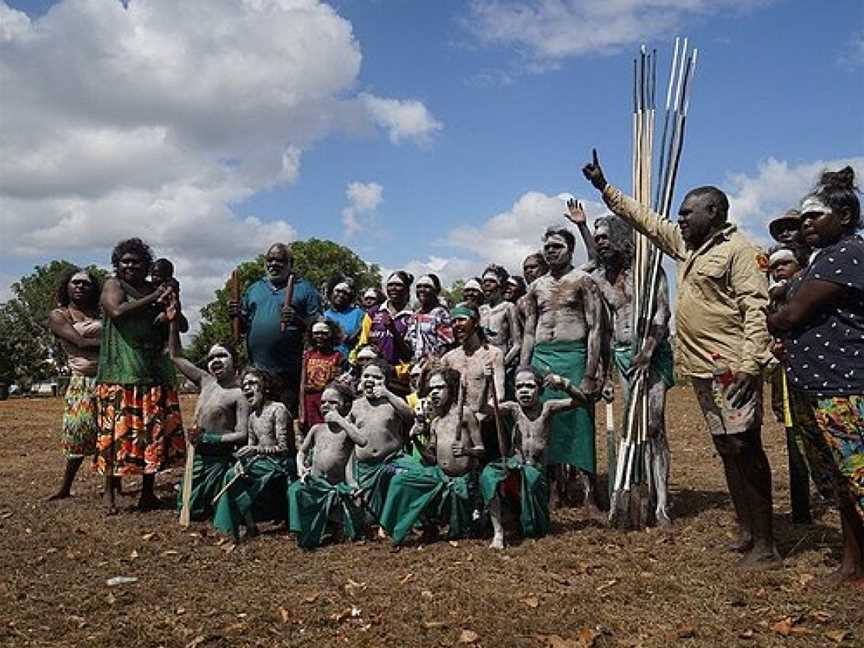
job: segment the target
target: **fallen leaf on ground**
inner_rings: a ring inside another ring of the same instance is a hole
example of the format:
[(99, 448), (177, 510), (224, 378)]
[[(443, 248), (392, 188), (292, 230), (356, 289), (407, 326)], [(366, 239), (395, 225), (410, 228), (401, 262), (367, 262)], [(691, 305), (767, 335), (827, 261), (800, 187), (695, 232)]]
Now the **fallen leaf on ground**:
[(595, 591), (600, 592), (611, 587), (615, 585), (618, 581), (617, 579), (612, 579), (597, 587)]
[(137, 559), (139, 556), (139, 552), (138, 554), (137, 550), (132, 550), (132, 551), (130, 554), (130, 559), (133, 560)]
[(798, 581), (802, 586), (806, 586), (816, 578), (814, 574), (805, 573), (798, 576)]
[(830, 631), (826, 631), (824, 634), (826, 637), (837, 643), (841, 643), (846, 640), (851, 638), (851, 632), (844, 630), (834, 630)]
[(433, 598), (433, 593), (429, 590), (422, 590), (421, 593), (421, 597), (425, 599), (430, 600)]
[(0, 518), (4, 519), (8, 519), (9, 518), (13, 515), (13, 511), (5, 511), (1, 513), (0, 514)]
[(205, 635), (198, 635), (191, 641), (187, 644), (185, 648), (196, 648), (207, 640)]
[(821, 610), (817, 610), (810, 613), (809, 616), (818, 622), (822, 623), (826, 622), (832, 618), (831, 614)]
[(792, 617), (787, 616), (779, 621), (771, 625), (770, 629), (784, 636), (789, 636), (791, 633), (794, 625), (794, 621)]
[(339, 623), (348, 618), (352, 616), (352, 608), (346, 608), (338, 612), (331, 614), (329, 618), (335, 622)]
[(460, 544), (456, 541), (451, 541), (453, 540), (449, 541), (450, 546), (454, 547), (458, 547), (459, 545)]
[(141, 537), (142, 540), (147, 541), (151, 540), (152, 539), (156, 536), (156, 532), (148, 532), (150, 533), (143, 534)]
[(738, 637), (742, 639), (752, 639), (754, 636), (754, 632), (752, 629), (748, 629), (738, 634)]
[(175, 550), (167, 550), (162, 552), (162, 556), (168, 557), (169, 556), (175, 556), (179, 554), (179, 552)]
[(290, 614), (287, 609), (283, 607), (279, 607), (278, 610), (282, 623), (288, 623), (290, 619)]
[(479, 639), (479, 635), (475, 632), (471, 630), (463, 629), (458, 640), (459, 643), (474, 643)]
[(236, 547), (236, 544), (232, 543), (231, 543), (223, 546), (222, 545), (222, 549), (225, 553), (229, 553), (233, 552)]
[(533, 609), (539, 607), (539, 600), (536, 596), (532, 595), (522, 600), (522, 601), (526, 606)]
[(594, 645), (597, 638), (601, 634), (597, 630), (590, 628), (584, 627), (579, 629), (577, 636), (579, 648), (593, 648)]
[(311, 594), (303, 598), (304, 603), (310, 604), (316, 602), (320, 596), (320, 592), (316, 592), (316, 593)]
[(410, 572), (400, 579), (400, 583), (402, 584), (406, 584), (407, 583), (414, 578), (414, 574)]
[(538, 638), (544, 641), (546, 648), (581, 648), (573, 641), (565, 639), (559, 635), (555, 634), (550, 635), (537, 635)]
[(680, 626), (677, 631), (677, 637), (681, 639), (693, 638), (696, 634), (695, 628), (691, 626)]

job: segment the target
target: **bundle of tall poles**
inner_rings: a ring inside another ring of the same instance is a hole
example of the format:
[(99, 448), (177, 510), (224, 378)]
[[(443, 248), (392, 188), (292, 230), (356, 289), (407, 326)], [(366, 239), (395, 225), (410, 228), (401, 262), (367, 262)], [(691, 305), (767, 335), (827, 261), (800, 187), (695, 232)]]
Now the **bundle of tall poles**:
[[(648, 51), (643, 44), (633, 64), (633, 119), (632, 196), (641, 204), (668, 218), (671, 207), (684, 139), (684, 134), (698, 52), (695, 48), (688, 50), (688, 40), (676, 38), (667, 89), (664, 119), (656, 168), (658, 172), (654, 182), (654, 143), (657, 75), (657, 50)], [(651, 484), (652, 474), (646, 467), (646, 444), (648, 436), (648, 371), (630, 375), (629, 401), (625, 404), (624, 423), (617, 454), (610, 510), (610, 525), (620, 527), (642, 528), (649, 522), (648, 494), (654, 492)], [(662, 252), (643, 235), (636, 232), (632, 270), (633, 283), (632, 358), (641, 351), (650, 333), (659, 289)]]

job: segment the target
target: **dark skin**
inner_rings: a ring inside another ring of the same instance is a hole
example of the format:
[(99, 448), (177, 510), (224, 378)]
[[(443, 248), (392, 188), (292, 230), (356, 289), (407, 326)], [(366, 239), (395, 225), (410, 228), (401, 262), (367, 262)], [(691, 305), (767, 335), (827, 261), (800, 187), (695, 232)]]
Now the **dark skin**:
[[(95, 284), (83, 273), (77, 273), (71, 277), (67, 285), (67, 293), (69, 297), (68, 309), (77, 311), (90, 318), (98, 318), (98, 311), (90, 306), (93, 302), (93, 294), (96, 289)], [(50, 311), (48, 325), (53, 334), (58, 338), (66, 341), (79, 348), (98, 348), (100, 344), (100, 338), (82, 337), (64, 315), (61, 308)], [(48, 502), (67, 498), (71, 496), (71, 486), (83, 461), (83, 457), (71, 457), (67, 459), (63, 480), (59, 490), (48, 497)]]
[[(780, 563), (773, 537), (771, 480), (770, 467), (761, 443), (759, 427), (739, 434), (713, 435), (712, 439), (722, 459), (726, 478), (740, 528), (740, 540), (731, 548), (747, 552), (738, 566), (747, 569), (773, 568)], [(727, 215), (715, 196), (710, 193), (689, 192), (679, 208), (678, 221), (682, 237), (688, 249), (697, 250), (726, 227)], [(733, 381), (726, 390), (726, 397), (732, 407), (738, 408), (749, 402), (754, 397), (755, 377), (743, 372), (735, 372)], [(592, 152), (592, 161), (583, 167), (583, 175), (599, 191), (604, 191), (607, 185), (595, 148)]]
[(437, 306), (439, 305), (438, 294), (434, 287), (426, 284), (420, 284), (416, 286), (415, 291), (417, 298), (420, 304), (420, 312), (427, 313)]
[[(844, 299), (849, 289), (834, 283), (815, 279), (807, 279), (784, 306), (767, 318), (770, 333), (779, 336), (792, 329), (805, 326), (824, 310), (834, 307)], [(843, 558), (833, 580), (850, 580), (864, 586), (864, 525), (852, 504), (844, 503), (840, 506), (841, 524), (843, 540)], [(805, 212), (802, 216), (802, 234), (806, 243), (813, 248), (825, 248), (854, 233), (856, 228), (856, 220), (849, 210), (835, 212)]]
[[(147, 259), (134, 252), (127, 252), (120, 258), (116, 267), (117, 278), (108, 278), (103, 287), (100, 302), (104, 316), (113, 320), (120, 319), (145, 308), (149, 308), (160, 300), (167, 300), (172, 292), (171, 286), (163, 286), (155, 289), (145, 280), (149, 269)], [(155, 475), (146, 473), (143, 477), (141, 494), (138, 503), (139, 510), (149, 510), (161, 507), (161, 502), (154, 493)], [(115, 497), (115, 481), (110, 475), (106, 475), (106, 508), (109, 515), (117, 512)], [(120, 280), (126, 283), (143, 296), (126, 302), (126, 293)]]
[[(293, 268), (293, 258), (288, 247), (280, 243), (275, 243), (269, 248), (265, 256), (265, 265), (268, 278), (274, 288), (281, 289), (286, 285)], [(244, 333), (247, 329), (248, 325), (241, 311), (241, 305), (239, 301), (229, 301), (228, 307), (229, 317), (240, 319), (241, 329)], [(296, 315), (294, 307), (283, 305), (281, 311), (281, 321), (287, 325), (295, 321)]]
[[(678, 222), (682, 237), (690, 250), (697, 250), (727, 226), (727, 216), (717, 205), (713, 196), (709, 194), (696, 194), (690, 193), (685, 196), (678, 213)], [(752, 375), (739, 371), (734, 374), (734, 378), (727, 391), (727, 398), (733, 407), (740, 407), (752, 399), (754, 391)], [(583, 174), (594, 187), (602, 192), (608, 184), (601, 168), (596, 149), (592, 149), (592, 161), (583, 167)]]

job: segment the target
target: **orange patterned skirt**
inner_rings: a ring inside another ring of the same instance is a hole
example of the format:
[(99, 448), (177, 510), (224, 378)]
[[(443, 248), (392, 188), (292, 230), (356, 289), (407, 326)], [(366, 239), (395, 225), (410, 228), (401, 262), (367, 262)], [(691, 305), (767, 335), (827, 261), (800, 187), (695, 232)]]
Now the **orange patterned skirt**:
[(172, 387), (153, 385), (132, 385), (98, 384), (96, 388), (99, 457), (97, 466), (102, 473), (110, 462), (113, 466), (113, 475), (120, 476), (139, 474), (151, 474), (182, 464), (185, 454), (185, 440), (177, 391)]

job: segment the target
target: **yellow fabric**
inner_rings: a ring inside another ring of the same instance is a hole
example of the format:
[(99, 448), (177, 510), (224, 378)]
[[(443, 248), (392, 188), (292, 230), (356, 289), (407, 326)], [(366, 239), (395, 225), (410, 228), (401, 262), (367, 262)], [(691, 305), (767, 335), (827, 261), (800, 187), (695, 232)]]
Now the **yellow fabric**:
[(766, 322), (768, 299), (766, 274), (760, 267), (761, 251), (731, 224), (696, 250), (687, 250), (678, 225), (637, 202), (612, 185), (607, 185), (603, 193), (604, 200), (610, 209), (656, 243), (664, 253), (678, 261), (678, 293), (676, 315), (676, 353), (682, 374), (702, 378), (712, 378), (714, 365), (711, 355), (715, 352), (721, 356), (718, 362), (734, 370), (756, 375), (773, 362)]
[(356, 364), (358, 351), (369, 343), (369, 337), (372, 324), (372, 320), (367, 313), (363, 318), (361, 325), (360, 333), (356, 344), (349, 354), (349, 363), (353, 365)]

